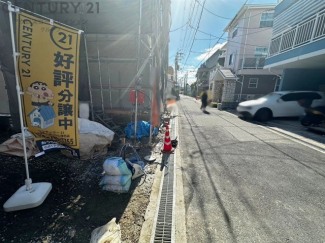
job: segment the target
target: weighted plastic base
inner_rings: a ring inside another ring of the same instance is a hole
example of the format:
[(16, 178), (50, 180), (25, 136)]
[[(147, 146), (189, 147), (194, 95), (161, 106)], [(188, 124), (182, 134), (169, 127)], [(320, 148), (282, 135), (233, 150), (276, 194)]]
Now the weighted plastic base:
[(155, 161), (156, 159), (156, 157), (152, 155), (148, 155), (144, 157), (145, 160), (151, 162)]
[(26, 185), (23, 186), (18, 189), (6, 202), (3, 206), (5, 212), (8, 212), (22, 210), (36, 207), (42, 204), (50, 192), (52, 188), (52, 183), (43, 182), (39, 183), (31, 183), (32, 189), (28, 191), (26, 189)]

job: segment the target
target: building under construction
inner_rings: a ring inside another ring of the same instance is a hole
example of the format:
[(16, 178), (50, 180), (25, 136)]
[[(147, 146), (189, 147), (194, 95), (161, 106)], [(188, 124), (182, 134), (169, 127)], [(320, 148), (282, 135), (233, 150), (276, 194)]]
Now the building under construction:
[[(90, 117), (95, 118), (99, 116), (103, 119), (107, 117), (113, 117), (115, 121), (130, 121), (135, 113), (134, 105), (130, 101), (130, 91), (136, 88), (145, 94), (145, 103), (140, 105), (138, 114), (144, 116), (143, 118), (149, 120), (151, 111), (152, 99), (157, 99), (158, 103), (162, 101), (167, 80), (169, 31), (171, 23), (170, 0), (83, 0), (75, 2), (21, 0), (11, 3), (17, 6), (73, 27), (84, 31), (80, 45), (79, 76), (79, 100), (89, 103), (91, 112)], [(11, 49), (9, 21), (7, 11), (2, 11), (0, 15), (0, 63), (8, 93), (11, 115), (14, 129), (19, 130), (19, 116)]]

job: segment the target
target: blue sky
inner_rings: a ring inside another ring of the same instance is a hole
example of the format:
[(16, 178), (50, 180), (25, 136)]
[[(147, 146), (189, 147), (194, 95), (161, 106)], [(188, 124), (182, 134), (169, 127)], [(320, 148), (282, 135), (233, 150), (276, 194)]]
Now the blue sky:
[[(222, 39), (217, 43), (218, 37), (222, 36), (224, 29), (231, 20), (246, 1), (247, 0), (196, 0), (202, 5), (200, 5), (194, 0), (172, 0), (171, 7), (172, 17), (172, 21), (170, 37), (169, 50), (169, 65), (174, 66), (175, 54), (180, 49), (184, 54), (182, 58), (179, 62), (182, 70), (178, 72), (178, 77), (181, 78), (189, 70), (189, 76), (188, 83), (194, 82), (196, 70), (201, 61), (204, 61), (211, 48), (214, 49), (209, 53), (213, 55), (213, 51), (219, 48), (226, 40)], [(202, 8), (204, 2), (207, 9), (215, 14), (225, 18), (221, 18), (213, 15), (204, 9), (203, 10), (201, 20), (199, 26), (199, 30), (196, 34), (195, 39), (202, 39), (193, 41), (195, 30), (198, 24)], [(246, 4), (259, 4), (276, 3), (278, 0), (248, 0)], [(188, 22), (189, 16), (192, 12), (191, 28), (187, 25), (182, 28), (179, 28)], [(212, 37), (199, 31), (201, 31), (213, 35)], [(222, 37), (227, 39), (227, 33)], [(193, 12), (193, 8), (195, 2), (195, 7)], [(189, 53), (190, 48), (192, 52)]]

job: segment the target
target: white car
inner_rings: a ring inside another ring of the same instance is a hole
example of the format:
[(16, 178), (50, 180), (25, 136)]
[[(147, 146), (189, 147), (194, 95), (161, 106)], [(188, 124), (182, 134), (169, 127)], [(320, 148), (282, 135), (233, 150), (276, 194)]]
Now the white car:
[(266, 121), (274, 117), (298, 117), (304, 115), (304, 108), (297, 102), (303, 100), (311, 103), (311, 107), (320, 107), (325, 106), (325, 96), (324, 92), (308, 91), (280, 91), (278, 92), (272, 92), (267, 95), (256, 100), (251, 100), (239, 103), (237, 109), (238, 115), (247, 118), (254, 118), (260, 121)]

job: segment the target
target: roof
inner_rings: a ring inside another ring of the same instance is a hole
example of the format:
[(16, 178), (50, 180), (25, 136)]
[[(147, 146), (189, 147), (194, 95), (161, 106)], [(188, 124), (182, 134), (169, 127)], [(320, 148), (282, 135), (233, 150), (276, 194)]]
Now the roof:
[(224, 31), (224, 32), (228, 32), (229, 30), (229, 29), (236, 20), (240, 19), (240, 18), (247, 10), (248, 9), (267, 9), (274, 10), (277, 4), (245, 4), (247, 5), (243, 5), (234, 17), (225, 28)]
[(56, 117), (56, 115), (52, 106), (42, 106), (38, 109), (36, 109), (36, 108), (29, 113), (28, 116), (29, 116), (35, 112), (36, 111), (38, 111), (41, 115), (44, 120), (47, 121)]

